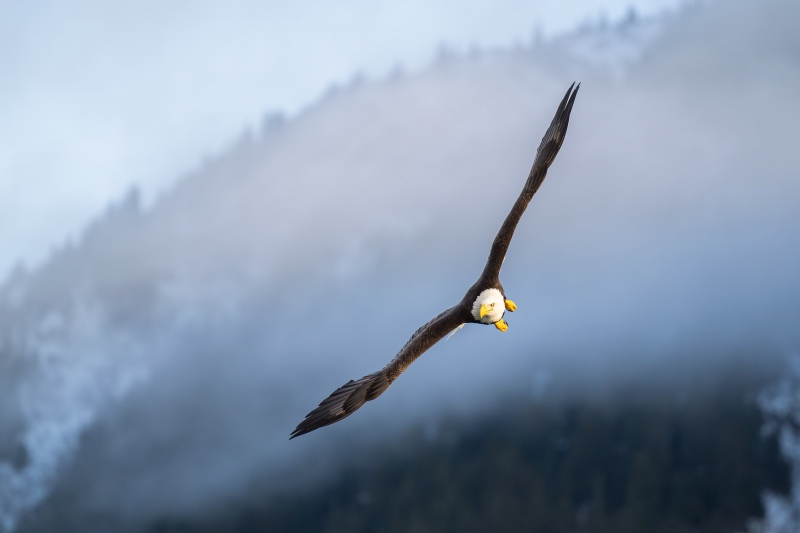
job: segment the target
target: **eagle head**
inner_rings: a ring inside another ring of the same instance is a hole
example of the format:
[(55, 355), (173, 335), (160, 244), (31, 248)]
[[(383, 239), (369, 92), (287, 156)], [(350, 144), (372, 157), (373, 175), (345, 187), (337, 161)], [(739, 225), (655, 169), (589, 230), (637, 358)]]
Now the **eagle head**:
[(492, 288), (484, 290), (480, 293), (474, 302), (472, 308), (472, 316), (477, 321), (486, 324), (493, 324), (499, 321), (503, 316), (505, 311), (504, 298), (502, 294), (498, 289)]

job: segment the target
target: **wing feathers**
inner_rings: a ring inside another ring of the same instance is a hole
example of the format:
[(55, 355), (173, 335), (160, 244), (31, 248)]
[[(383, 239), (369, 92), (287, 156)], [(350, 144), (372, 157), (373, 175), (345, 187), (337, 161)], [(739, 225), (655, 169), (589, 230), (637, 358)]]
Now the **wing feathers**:
[(389, 387), (390, 383), (386, 375), (382, 374), (378, 374), (375, 379), (373, 379), (368, 388), (365, 397), (365, 401), (370, 401), (378, 397)]
[(566, 135), (571, 111), (577, 94), (580, 88), (580, 83), (576, 88), (573, 82), (561, 102), (553, 119), (538, 148), (525, 189), (536, 192), (543, 181), (549, 166), (553, 163)]
[(450, 331), (462, 324), (464, 320), (459, 315), (457, 308), (451, 308), (418, 329), (390, 363), (380, 371), (363, 377), (358, 380), (351, 380), (336, 390), (327, 398), (321, 402), (317, 408), (310, 412), (291, 434), (290, 439), (342, 420), (360, 408), (367, 402), (379, 397), (404, 370), (429, 348)]
[[(469, 311), (457, 306), (444, 312), (417, 330), (390, 363), (380, 371), (346, 383), (321, 402), (317, 408), (310, 412), (291, 434), (291, 439), (339, 421), (350, 415), (366, 403), (380, 396), (403, 371), (423, 353), (450, 332), (470, 319)], [(573, 83), (562, 100), (553, 119), (538, 148), (534, 162), (524, 188), (511, 210), (494, 241), (482, 278), (483, 282), (497, 279), (513, 233), (529, 202), (543, 181), (563, 142), (574, 101), (580, 86)]]
[(500, 229), (492, 245), (489, 257), (481, 277), (486, 282), (496, 281), (499, 277), (500, 270), (511, 240), (517, 225), (528, 204), (541, 185), (545, 178), (549, 167), (553, 162), (562, 144), (566, 134), (571, 111), (580, 86), (573, 83), (570, 87), (559, 105), (558, 109), (539, 146), (529, 176), (523, 189)]

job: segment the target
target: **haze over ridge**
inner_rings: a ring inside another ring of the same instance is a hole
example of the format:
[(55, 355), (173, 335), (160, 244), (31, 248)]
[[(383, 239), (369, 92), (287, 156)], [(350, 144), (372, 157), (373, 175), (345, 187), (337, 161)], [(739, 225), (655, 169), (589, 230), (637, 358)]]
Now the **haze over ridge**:
[[(166, 513), (191, 513), (234, 496), (255, 479), (273, 479), (275, 491), (323, 477), (342, 444), (356, 439), (365, 450), (416, 422), (446, 412), (488, 409), (492, 398), (511, 389), (526, 390), (543, 369), (556, 374), (578, 365), (599, 382), (612, 382), (617, 372), (636, 372), (645, 361), (738, 351), (776, 356), (797, 349), (798, 287), (798, 164), (794, 156), (800, 107), (793, 94), (798, 81), (800, 40), (787, 24), (800, 10), (790, 2), (735, 2), (699, 6), (669, 20), (661, 34), (620, 74), (570, 58), (566, 44), (446, 59), (417, 75), (367, 83), (340, 91), (295, 119), (246, 138), (143, 211), (134, 192), (40, 268), (11, 278), (0, 291), (2, 423), (0, 430), (0, 506), (6, 530), (54, 487), (53, 508), (79, 522), (83, 512), (136, 521)], [(287, 444), (288, 431), (331, 389), (384, 365), (415, 328), (458, 299), (480, 271), (492, 239), (524, 179), (539, 140), (562, 93), (574, 77), (584, 82), (563, 149), (515, 235), (502, 275), (507, 292), (520, 306), (506, 335), (468, 327), (421, 358), (386, 395), (345, 422)]]

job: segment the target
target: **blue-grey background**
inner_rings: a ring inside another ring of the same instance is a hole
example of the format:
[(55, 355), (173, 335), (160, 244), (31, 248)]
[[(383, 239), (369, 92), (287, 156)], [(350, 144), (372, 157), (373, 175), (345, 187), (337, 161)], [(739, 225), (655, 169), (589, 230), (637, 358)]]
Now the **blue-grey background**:
[[(0, 161), (4, 281), (0, 302), (0, 530), (13, 531), (58, 493), (72, 513), (134, 526), (165, 515), (198, 516), (236, 499), (255, 483), (277, 494), (314, 486), (416, 424), (434, 428), (442, 415), (475, 416), (492, 411), (509, 394), (548, 395), (562, 376), (598, 389), (612, 389), (620, 379), (677, 380), (690, 362), (694, 380), (741, 356), (781, 360), (800, 350), (800, 178), (799, 169), (800, 6), (787, 0), (722, 2), (628, 4), (548, 3), (461, 8), (454, 4), (376, 8), (354, 1), (336, 9), (315, 5), (291, 9), (242, 3), (109, 8), (85, 1), (72, 8), (4, 6), (2, 113)], [(573, 79), (583, 82), (563, 149), (517, 230), (502, 273), (507, 294), (520, 305), (504, 335), (491, 328), (467, 327), (426, 354), (385, 395), (344, 422), (288, 443), (288, 434), (307, 411), (340, 384), (383, 366), (417, 327), (457, 301), (480, 272), (493, 237), (518, 192), (557, 103)]]

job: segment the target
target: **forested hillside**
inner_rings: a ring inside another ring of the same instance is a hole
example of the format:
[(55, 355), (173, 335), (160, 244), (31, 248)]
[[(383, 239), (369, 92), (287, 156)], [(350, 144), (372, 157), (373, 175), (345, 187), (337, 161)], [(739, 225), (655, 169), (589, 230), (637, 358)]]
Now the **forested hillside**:
[(728, 533), (745, 530), (748, 520), (762, 515), (762, 490), (787, 492), (791, 474), (779, 451), (775, 435), (762, 435), (763, 417), (754, 400), (754, 380), (727, 376), (701, 388), (668, 390), (634, 386), (619, 391), (614, 400), (585, 399), (534, 401), (509, 397), (507, 408), (472, 424), (464, 418), (409, 432), (386, 452), (373, 458), (370, 467), (346, 470), (336, 482), (307, 494), (252, 501), (234, 512), (217, 518), (202, 527), (179, 521), (164, 521), (149, 529), (150, 533), (186, 533), (282, 531), (344, 533), (381, 531), (386, 533), (511, 531), (619, 533), (664, 532)]

